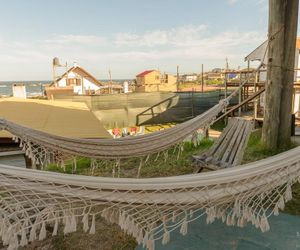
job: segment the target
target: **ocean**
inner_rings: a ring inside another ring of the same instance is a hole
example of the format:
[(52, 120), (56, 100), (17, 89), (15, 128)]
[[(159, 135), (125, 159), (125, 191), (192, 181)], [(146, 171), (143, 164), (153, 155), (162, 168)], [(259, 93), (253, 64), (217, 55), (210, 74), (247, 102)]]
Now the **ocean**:
[(0, 96), (12, 96), (12, 86), (15, 84), (24, 84), (26, 87), (26, 92), (28, 97), (40, 96), (43, 95), (45, 88), (51, 81), (0, 81)]
[[(12, 96), (12, 86), (15, 84), (24, 84), (26, 87), (26, 92), (28, 97), (32, 97), (39, 96), (43, 95), (44, 92), (46, 87), (51, 83), (50, 79), (49, 81), (0, 81), (0, 97), (3, 96)], [(130, 81), (132, 80), (124, 79), (116, 79), (111, 81), (115, 82), (113, 83), (117, 83), (121, 84), (125, 81)], [(107, 80), (99, 80), (104, 83), (110, 82)]]

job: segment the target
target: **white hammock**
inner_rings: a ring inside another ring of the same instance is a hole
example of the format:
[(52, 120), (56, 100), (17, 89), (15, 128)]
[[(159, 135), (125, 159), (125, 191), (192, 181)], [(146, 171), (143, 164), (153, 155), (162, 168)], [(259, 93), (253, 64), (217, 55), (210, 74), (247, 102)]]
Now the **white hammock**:
[(180, 124), (169, 129), (155, 132), (150, 134), (139, 136), (114, 139), (82, 139), (62, 137), (50, 134), (33, 129), (25, 127), (3, 119), (0, 119), (0, 129), (6, 130), (15, 136), (15, 137), (20, 139), (20, 145), (32, 153), (37, 145), (39, 145), (40, 151), (40, 160), (43, 153), (45, 158), (48, 152), (58, 152), (78, 156), (82, 156), (97, 159), (118, 159), (145, 156), (165, 150), (181, 142), (187, 137), (192, 134), (200, 128), (208, 127), (216, 117), (227, 105), (232, 96), (231, 96), (226, 99), (222, 100), (216, 105), (202, 114), (186, 122)]
[(46, 224), (51, 224), (53, 228), (53, 235), (56, 235), (60, 223), (64, 224), (64, 234), (76, 231), (78, 224), (82, 222), (84, 232), (95, 233), (95, 216), (100, 215), (112, 223), (117, 223), (125, 231), (149, 249), (154, 249), (155, 241), (161, 239), (164, 244), (170, 240), (170, 233), (180, 226), (180, 231), (184, 236), (188, 230), (188, 223), (204, 215), (207, 215), (207, 223), (211, 223), (216, 219), (220, 219), (228, 225), (236, 225), (242, 227), (248, 222), (258, 227), (264, 232), (269, 230), (268, 217), (273, 214), (277, 215), (280, 209), (284, 208), (284, 203), (292, 198), (291, 185), (300, 179), (300, 146), (284, 153), (263, 160), (237, 167), (213, 172), (172, 177), (145, 179), (121, 179), (72, 175), (25, 169), (0, 165), (0, 233), (3, 243), (11, 249), (15, 249), (19, 246), (23, 246), (37, 239), (42, 240), (46, 237)]

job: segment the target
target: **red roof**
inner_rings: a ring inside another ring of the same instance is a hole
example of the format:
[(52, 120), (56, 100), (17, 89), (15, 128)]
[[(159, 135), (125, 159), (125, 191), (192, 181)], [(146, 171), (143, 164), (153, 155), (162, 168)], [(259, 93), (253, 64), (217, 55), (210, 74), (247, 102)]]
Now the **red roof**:
[(135, 76), (137, 77), (141, 77), (146, 75), (154, 71), (155, 70), (148, 70), (144, 71), (141, 73)]

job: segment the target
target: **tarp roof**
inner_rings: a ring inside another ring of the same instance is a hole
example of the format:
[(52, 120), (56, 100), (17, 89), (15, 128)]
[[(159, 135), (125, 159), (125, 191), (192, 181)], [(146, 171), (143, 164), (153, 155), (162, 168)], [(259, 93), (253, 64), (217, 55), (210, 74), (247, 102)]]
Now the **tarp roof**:
[[(0, 117), (25, 126), (49, 133), (66, 137), (83, 138), (111, 138), (111, 136), (104, 128), (100, 122), (88, 108), (85, 103), (79, 103), (63, 101), (55, 101), (12, 98), (4, 98), (0, 100)], [(12, 137), (7, 133), (0, 130), (0, 137)]]
[[(268, 52), (268, 40), (266, 40), (258, 47), (248, 55), (245, 57), (245, 61), (259, 61), (265, 64), (267, 64)], [(300, 50), (300, 37), (298, 37), (296, 41), (296, 49)]]
[(245, 61), (259, 61), (265, 64), (267, 64), (268, 50), (268, 40), (267, 40), (264, 42), (258, 47), (248, 55), (245, 57)]

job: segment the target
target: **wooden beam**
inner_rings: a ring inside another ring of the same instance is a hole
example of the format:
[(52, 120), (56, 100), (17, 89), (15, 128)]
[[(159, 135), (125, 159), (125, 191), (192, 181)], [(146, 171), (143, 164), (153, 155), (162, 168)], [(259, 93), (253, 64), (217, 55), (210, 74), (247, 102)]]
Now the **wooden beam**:
[(219, 117), (214, 121), (216, 122), (222, 119), (227, 116), (247, 103), (263, 93), (265, 90), (265, 88), (262, 88), (249, 97), (242, 102), (236, 105)]

